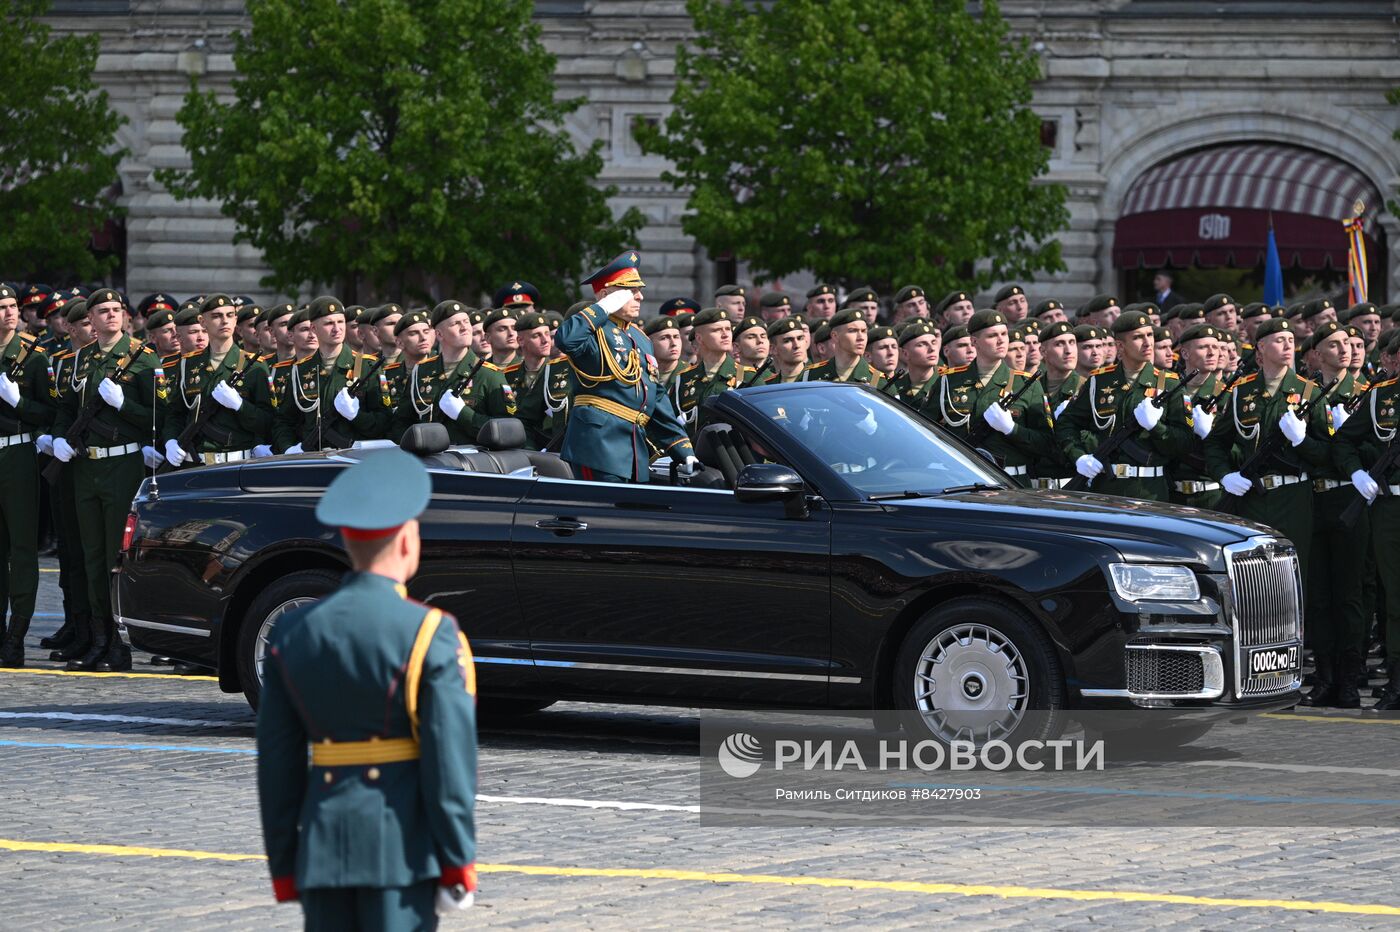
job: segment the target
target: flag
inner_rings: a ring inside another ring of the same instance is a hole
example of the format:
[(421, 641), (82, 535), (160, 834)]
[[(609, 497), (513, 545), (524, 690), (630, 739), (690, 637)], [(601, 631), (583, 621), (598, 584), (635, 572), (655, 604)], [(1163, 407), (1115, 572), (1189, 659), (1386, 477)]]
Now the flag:
[(1282, 305), (1284, 296), (1282, 270), (1271, 215), (1267, 234), (1266, 257), (1266, 265), (1264, 277), (1264, 285), (1263, 302), (1271, 306)]
[(1354, 216), (1342, 221), (1348, 240), (1348, 275), (1350, 304), (1354, 305), (1367, 300), (1368, 284), (1368, 274), (1362, 216), (1364, 205), (1359, 200), (1354, 207)]

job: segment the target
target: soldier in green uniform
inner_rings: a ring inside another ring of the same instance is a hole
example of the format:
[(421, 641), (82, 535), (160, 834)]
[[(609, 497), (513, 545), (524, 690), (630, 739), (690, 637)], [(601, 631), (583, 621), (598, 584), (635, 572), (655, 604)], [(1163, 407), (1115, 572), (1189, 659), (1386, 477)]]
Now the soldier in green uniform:
[(939, 354), (941, 347), (941, 334), (931, 321), (923, 317), (913, 317), (899, 330), (896, 338), (899, 349), (902, 372), (881, 390), (915, 410), (924, 411), (929, 407), (939, 375)]
[(0, 633), (0, 667), (23, 667), (25, 638), (34, 612), (39, 580), (37, 547), (39, 535), (40, 501), (38, 455), (33, 439), (46, 431), (54, 416), (47, 355), (35, 336), (22, 331), (18, 296), (12, 287), (0, 284)]
[(767, 334), (767, 325), (761, 317), (751, 315), (746, 317), (734, 328), (732, 340), (736, 367), (750, 370), (750, 376), (764, 365), (771, 354)]
[[(871, 368), (865, 357), (869, 332), (868, 328), (873, 316), (863, 307), (848, 306), (838, 311), (829, 321), (831, 350), (830, 357), (822, 360), (812, 367), (809, 376), (811, 380), (866, 383), (878, 388), (884, 383), (884, 377)], [(874, 295), (873, 291), (866, 289), (862, 294)], [(870, 302), (863, 300), (855, 303), (863, 305)]]
[[(1013, 370), (1006, 361), (1009, 333), (1005, 316), (998, 311), (984, 310), (974, 314), (967, 327), (975, 347), (975, 356), (970, 364), (947, 369), (937, 383), (934, 403), (927, 411), (928, 415), (969, 442), (973, 442), (987, 457), (1013, 476), (1026, 476), (1030, 462), (1053, 455), (1052, 423), (1041, 385), (1037, 384), (1026, 391), (1009, 408), (1004, 402), (1022, 387), (1032, 374)], [(990, 432), (975, 430), (978, 423), (984, 423), (991, 428)], [(987, 433), (984, 439), (974, 441), (974, 433)]]
[(774, 365), (761, 377), (762, 384), (768, 384), (807, 381), (809, 376), (808, 349), (811, 337), (804, 318), (800, 315), (793, 315), (770, 324), (767, 331)]
[(900, 349), (896, 329), (890, 326), (875, 326), (868, 330), (866, 357), (867, 363), (879, 377), (881, 385), (886, 385), (895, 375), (899, 368)]
[(347, 320), (343, 306), (336, 297), (322, 296), (310, 302), (304, 317), (316, 334), (316, 353), (291, 365), (284, 392), (278, 396), (277, 413), (273, 423), (274, 448), (289, 453), (350, 447), (355, 441), (385, 437), (392, 412), (387, 408), (377, 382), (366, 378), (378, 360), (354, 350), (346, 342)]
[(683, 383), (682, 375), (694, 365), (685, 360), (683, 348), (684, 338), (681, 326), (681, 313), (671, 316), (661, 316), (648, 322), (643, 329), (653, 347), (653, 355), (657, 362), (657, 387), (668, 394), (676, 411), (681, 412), (681, 391)]
[[(521, 360), (506, 369), (504, 374), (514, 391), (517, 409), (516, 416), (525, 426), (530, 443), (535, 449), (544, 449), (557, 437), (562, 438), (571, 390), (570, 371), (566, 356), (552, 354), (553, 340), (549, 324), (542, 313), (526, 310), (516, 321)], [(672, 318), (663, 318), (673, 324)]]
[(759, 316), (765, 326), (782, 319), (792, 314), (791, 300), (787, 294), (775, 291), (762, 294), (759, 301), (760, 309)]
[[(73, 498), (89, 590), (88, 595), (92, 614), (90, 649), (83, 657), (69, 662), (68, 669), (108, 671), (130, 669), (130, 654), (117, 633), (109, 592), (110, 569), (115, 565), (130, 505), (143, 477), (142, 445), (150, 442), (165, 390), (157, 353), (124, 333), (126, 311), (121, 295), (108, 287), (96, 291), (88, 298), (87, 309), (95, 340), (78, 353), (66, 391), (61, 394), (54, 425), (53, 453), (60, 461), (73, 463)], [(69, 434), (80, 411), (93, 399), (98, 399), (97, 412), (82, 436)]]
[(726, 312), (720, 308), (708, 308), (695, 316), (693, 337), (697, 350), (697, 363), (680, 375), (680, 413), (686, 424), (692, 442), (707, 423), (705, 401), (741, 384), (753, 371), (738, 364), (731, 355), (733, 338), (732, 327)]
[(263, 360), (269, 368), (280, 362), (291, 362), (296, 360), (297, 354), (289, 327), (291, 319), (297, 309), (290, 303), (283, 303), (266, 308), (263, 317), (266, 321), (272, 340), (274, 351), (271, 357), (264, 356)]
[(421, 546), (417, 520), (431, 498), (431, 479), (420, 461), (397, 449), (372, 451), (332, 481), (316, 510), (317, 519), (340, 530), (353, 568), (335, 594), (283, 616), (271, 634), (257, 724), (257, 775), (261, 819), (274, 896), (278, 902), (300, 900), (308, 929), (434, 930), (438, 915), (470, 907), (477, 885), (474, 811), (477, 767), (475, 671), (469, 644), (455, 617), (408, 598), (406, 584), (418, 570)]
[(517, 409), (516, 394), (501, 370), (491, 362), (480, 359), (472, 349), (474, 332), (469, 309), (461, 302), (449, 299), (438, 304), (430, 317), (438, 339), (438, 353), (424, 359), (414, 367), (407, 377), (407, 388), (397, 410), (395, 436), (399, 436), (414, 423), (431, 421), (445, 424), (453, 444), (474, 444), (481, 425), (490, 418), (515, 416)]
[(945, 336), (944, 343), (948, 343), (946, 332), (949, 328), (957, 326), (966, 326), (975, 311), (972, 295), (964, 291), (952, 291), (945, 295), (934, 308), (933, 318), (943, 330)]
[(943, 369), (944, 373), (951, 369), (970, 365), (976, 356), (975, 345), (965, 325), (956, 325), (943, 329), (942, 340)]
[[(1055, 422), (1056, 440), (1079, 475), (1095, 480), (1092, 491), (1164, 502), (1169, 499), (1165, 466), (1185, 450), (1190, 431), (1184, 399), (1178, 398), (1165, 407), (1158, 407), (1151, 399), (1170, 390), (1179, 380), (1178, 374), (1156, 367), (1151, 361), (1154, 344), (1154, 328), (1146, 314), (1138, 311), (1120, 313), (1111, 325), (1118, 356), (1117, 362), (1094, 371), (1081, 391)], [(1119, 427), (1135, 422), (1138, 428), (1129, 441), (1120, 446), (1112, 462), (1102, 462), (1094, 453)], [(1093, 315), (1116, 302), (1110, 295), (1099, 295), (1085, 305)]]
[(484, 326), (487, 340), (491, 348), (490, 361), (502, 371), (520, 361), (517, 325), (522, 308), (518, 307), (497, 307), (484, 315)]
[[(1053, 419), (1060, 417), (1083, 386), (1084, 380), (1076, 370), (1078, 359), (1078, 343), (1073, 326), (1065, 319), (1042, 325), (1040, 340), (1044, 378), (1042, 388)], [(1053, 456), (1035, 460), (1031, 465), (1029, 486), (1039, 489), (1058, 489), (1074, 476), (1073, 464), (1065, 458), (1063, 450), (1057, 444)]]

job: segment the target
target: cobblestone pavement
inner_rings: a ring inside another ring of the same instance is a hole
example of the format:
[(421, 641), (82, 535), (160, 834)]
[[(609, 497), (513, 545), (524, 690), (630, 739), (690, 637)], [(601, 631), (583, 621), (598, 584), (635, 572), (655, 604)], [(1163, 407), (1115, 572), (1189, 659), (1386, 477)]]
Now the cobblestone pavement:
[[(1122, 929), (1393, 928), (1397, 922), (1400, 832), (1354, 829), (1073, 829), (1040, 827), (892, 828), (729, 828), (705, 825), (697, 813), (697, 712), (573, 704), (483, 730), (478, 818), (483, 889), (473, 912), (444, 926), (666, 929), (832, 925), (858, 922), (882, 928), (921, 927), (945, 920), (970, 929), (1015, 924), (1082, 928), (1094, 923)], [(294, 928), (301, 922), (296, 906), (274, 906), (264, 864), (259, 859), (215, 860), (198, 854), (262, 855), (254, 786), (253, 716), (241, 696), (221, 694), (213, 680), (189, 677), (57, 676), (32, 671), (55, 668), (34, 644), (58, 624), (56, 577), (49, 562), (26, 671), (0, 672), (0, 825), (0, 889), (5, 890), (5, 929)], [(1292, 911), (1268, 902), (1302, 900), (1345, 905)], [(1331, 735), (1351, 728), (1365, 742), (1363, 726), (1316, 722)], [(864, 888), (851, 881), (908, 882), (904, 889)], [(846, 883), (799, 886), (793, 878), (835, 878)], [(570, 876), (579, 870), (620, 869), (622, 876)], [(136, 672), (161, 671), (138, 653)], [(618, 803), (642, 803), (664, 808), (625, 808)], [(1389, 906), (1390, 914), (1357, 910)], [(1218, 900), (1254, 900), (1245, 907)]]

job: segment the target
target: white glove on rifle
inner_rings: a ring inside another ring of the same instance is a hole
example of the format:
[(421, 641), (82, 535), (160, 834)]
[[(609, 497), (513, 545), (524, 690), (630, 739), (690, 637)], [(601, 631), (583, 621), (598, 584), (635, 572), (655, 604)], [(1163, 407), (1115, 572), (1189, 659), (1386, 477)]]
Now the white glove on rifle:
[(39, 453), (49, 455), (53, 455), (53, 450), (54, 438), (48, 434), (42, 434), (36, 440), (36, 447)]
[(1220, 484), (1229, 494), (1236, 496), (1242, 496), (1249, 492), (1253, 485), (1252, 481), (1238, 472), (1232, 472), (1223, 477)]
[(437, 890), (435, 910), (438, 915), (447, 915), (454, 912), (464, 911), (474, 904), (474, 893), (470, 891), (464, 892), (460, 898), (454, 895), (454, 889), (461, 888), (443, 887), (439, 886)]
[(150, 445), (144, 445), (141, 450), (144, 462), (147, 467), (155, 470), (165, 463), (165, 458)]
[(116, 410), (120, 410), (124, 403), (124, 394), (122, 388), (109, 378), (104, 377), (98, 388), (99, 394), (104, 401)]
[(451, 421), (456, 421), (466, 406), (465, 402), (453, 392), (445, 392), (438, 398), (438, 406), (448, 417)]
[(1192, 431), (1199, 438), (1204, 440), (1210, 433), (1213, 427), (1214, 419), (1214, 415), (1211, 413), (1199, 408), (1193, 411), (1192, 418)]
[(1151, 399), (1145, 399), (1134, 408), (1133, 415), (1143, 430), (1151, 431), (1158, 425), (1164, 413), (1163, 409), (1154, 404)]
[(255, 458), (263, 458), (272, 456), (273, 452), (270, 445), (262, 444), (258, 444), (252, 450), (252, 456)]
[(1054, 408), (1054, 416), (1057, 420), (1069, 405), (1071, 400), (1067, 398)]
[(3, 401), (10, 406), (17, 408), (20, 397), (19, 387), (10, 379), (7, 373), (0, 372), (0, 401)]
[(632, 299), (632, 292), (623, 288), (598, 299), (595, 303), (606, 313), (610, 315), (616, 313)]
[(1077, 459), (1075, 466), (1077, 473), (1087, 479), (1094, 479), (1103, 471), (1103, 464), (1095, 457), (1091, 454), (1085, 454)]
[(361, 401), (350, 394), (347, 387), (341, 389), (334, 399), (334, 407), (346, 420), (352, 421), (357, 417), (361, 407)]
[(1379, 493), (1379, 486), (1366, 470), (1359, 469), (1351, 474), (1351, 481), (1357, 492), (1365, 498), (1368, 503), (1373, 502)]
[(994, 429), (1000, 433), (1008, 436), (1014, 431), (1015, 423), (1010, 412), (999, 403), (994, 403), (985, 409), (983, 415), (984, 420)]
[(52, 444), (54, 457), (65, 463), (69, 462), (75, 457), (75, 451), (67, 441), (63, 437), (53, 438)]
[(296, 443), (289, 447), (285, 452), (286, 455), (302, 454), (304, 451), (301, 443)]
[(179, 466), (190, 459), (189, 455), (179, 446), (177, 440), (172, 438), (165, 443), (164, 447), (166, 460), (173, 466)]
[(237, 391), (224, 381), (220, 381), (211, 392), (211, 397), (221, 405), (230, 410), (236, 412), (240, 410), (243, 404), (243, 400)]
[(678, 475), (689, 478), (694, 476), (701, 468), (701, 464), (697, 457), (689, 455), (678, 465), (677, 470)]
[(1279, 427), (1291, 444), (1295, 447), (1302, 443), (1306, 436), (1307, 426), (1293, 411), (1287, 411), (1280, 417)]
[(1334, 405), (1329, 409), (1331, 414), (1333, 429), (1340, 429), (1345, 423), (1349, 419), (1350, 415), (1344, 403), (1339, 403)]

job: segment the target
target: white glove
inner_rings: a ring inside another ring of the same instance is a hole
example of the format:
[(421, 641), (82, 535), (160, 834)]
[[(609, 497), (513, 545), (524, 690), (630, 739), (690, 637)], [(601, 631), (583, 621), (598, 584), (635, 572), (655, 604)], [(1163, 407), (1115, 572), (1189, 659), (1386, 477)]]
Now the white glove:
[(456, 421), (466, 406), (464, 401), (460, 397), (453, 393), (449, 392), (445, 392), (438, 398), (438, 406), (450, 420)]
[(104, 378), (99, 385), (99, 394), (104, 401), (116, 410), (120, 410), (124, 403), (124, 394), (122, 389), (109, 378)]
[(1103, 470), (1103, 464), (1095, 457), (1091, 454), (1085, 454), (1077, 459), (1075, 465), (1076, 471), (1082, 476), (1087, 479), (1092, 479), (1098, 476)]
[(677, 467), (677, 474), (688, 478), (692, 477), (701, 469), (701, 465), (697, 457), (692, 455), (687, 457)]
[(1350, 416), (1344, 403), (1338, 403), (1330, 408), (1333, 429), (1340, 429), (1349, 418)]
[(54, 439), (50, 434), (42, 434), (36, 440), (36, 447), (39, 452), (48, 455), (53, 455)]
[(610, 315), (617, 312), (631, 300), (632, 296), (631, 291), (625, 289), (613, 292), (599, 299), (595, 302), (604, 312)]
[(237, 390), (228, 385), (226, 381), (220, 381), (211, 392), (211, 396), (216, 402), (232, 411), (236, 412), (240, 410), (243, 404), (243, 400)]
[(1071, 399), (1064, 399), (1054, 410), (1054, 417), (1058, 419), (1070, 403)]
[(0, 372), (0, 399), (10, 406), (17, 408), (20, 396), (19, 387), (9, 377), (7, 373)]
[(165, 461), (164, 457), (150, 445), (144, 445), (141, 450), (144, 462), (147, 467), (153, 469), (159, 468)]
[(435, 911), (439, 915), (447, 915), (454, 912), (464, 911), (474, 904), (474, 892), (466, 892), (460, 900), (454, 896), (452, 888), (439, 886), (437, 890)]
[(1299, 419), (1293, 411), (1286, 411), (1279, 419), (1279, 427), (1291, 444), (1295, 447), (1302, 443), (1306, 436), (1307, 428), (1306, 423)]
[(1198, 438), (1203, 439), (1207, 438), (1213, 428), (1214, 418), (1213, 414), (1204, 410), (1199, 408), (1193, 411), (1192, 418), (1192, 428), (1193, 432)]
[(263, 458), (272, 456), (273, 452), (270, 445), (260, 444), (254, 447), (251, 455), (255, 458)]
[(878, 428), (878, 423), (875, 418), (873, 409), (867, 409), (867, 415), (860, 421), (855, 426), (867, 436), (873, 436), (876, 432)]
[(296, 443), (289, 447), (285, 452), (286, 455), (302, 454), (304, 451), (301, 443)]
[(984, 419), (991, 427), (1004, 435), (1008, 436), (1014, 431), (1015, 423), (1010, 413), (999, 403), (994, 403), (986, 408), (983, 415)]
[(351, 396), (347, 388), (342, 388), (334, 399), (334, 407), (346, 420), (353, 421), (359, 414), (361, 405), (360, 400)]
[(1134, 408), (1133, 415), (1143, 430), (1151, 431), (1158, 425), (1164, 413), (1163, 409), (1154, 404), (1151, 399), (1145, 399)]
[(1379, 486), (1366, 470), (1359, 469), (1351, 474), (1351, 481), (1357, 492), (1365, 498), (1368, 503), (1373, 502), (1379, 493)]
[(166, 460), (173, 466), (179, 466), (190, 458), (188, 454), (179, 446), (177, 440), (171, 439), (165, 443), (164, 448)]
[(75, 455), (75, 451), (67, 441), (63, 437), (53, 438), (52, 445), (53, 455), (60, 461), (66, 463), (72, 460)]
[(1236, 496), (1244, 496), (1252, 487), (1252, 481), (1238, 472), (1232, 472), (1223, 477), (1220, 484), (1229, 494)]

